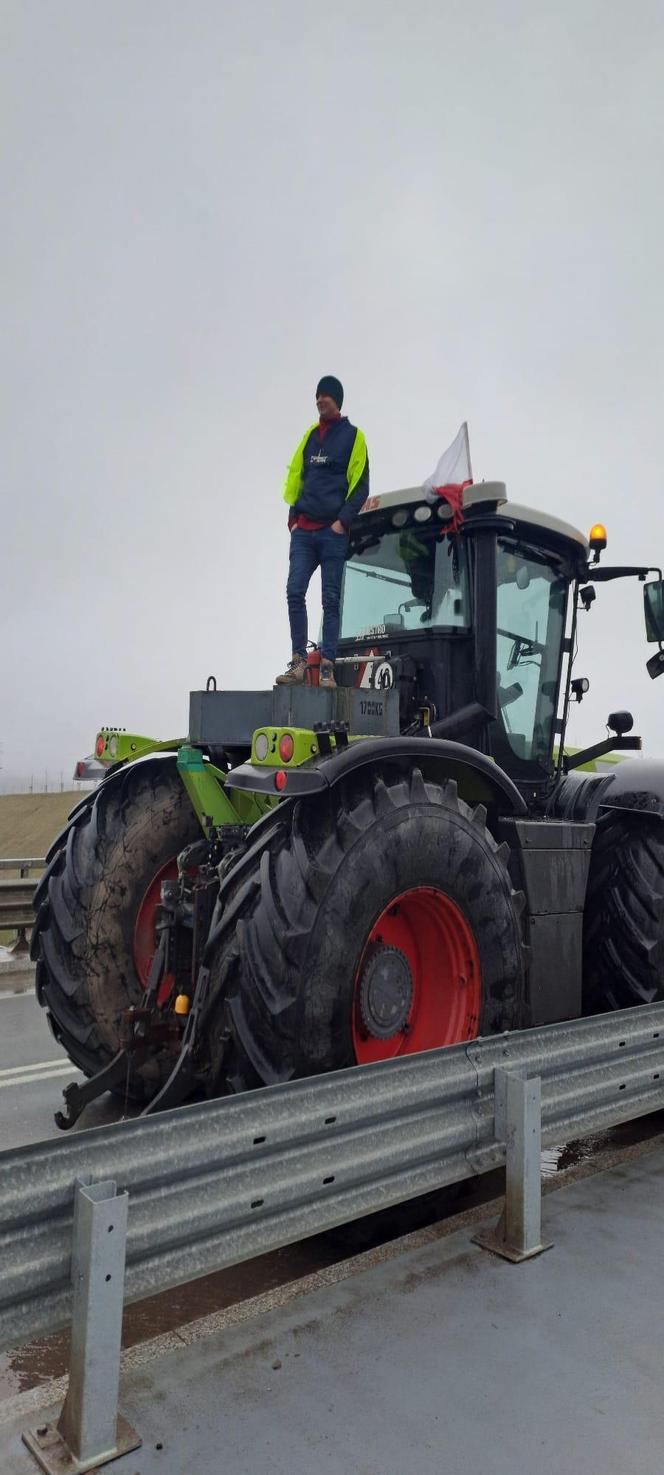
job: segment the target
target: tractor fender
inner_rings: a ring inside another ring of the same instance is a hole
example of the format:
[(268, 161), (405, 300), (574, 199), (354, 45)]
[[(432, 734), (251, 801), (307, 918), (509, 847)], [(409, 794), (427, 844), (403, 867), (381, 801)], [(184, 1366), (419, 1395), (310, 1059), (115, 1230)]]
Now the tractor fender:
[(105, 776), (97, 786), (97, 793), (102, 789), (106, 790), (110, 784), (117, 784), (139, 768), (143, 769), (149, 765), (155, 767), (169, 761), (175, 765), (177, 761), (177, 750), (172, 749), (160, 752), (152, 753), (122, 761), (110, 766)]
[[(331, 789), (353, 772), (394, 764), (409, 768), (417, 764), (426, 778), (438, 781), (455, 779), (460, 797), (470, 804), (483, 804), (503, 815), (521, 817), (528, 813), (524, 799), (508, 775), (488, 756), (470, 747), (452, 740), (412, 736), (360, 740), (311, 767), (294, 768), (287, 771), (287, 783), (283, 798), (297, 798)], [(274, 792), (275, 770), (248, 763), (230, 771), (229, 786), (263, 792)]]
[(609, 774), (568, 775), (557, 787), (551, 802), (550, 813), (560, 818), (583, 821), (595, 821), (609, 809), (626, 812), (635, 817), (664, 819), (664, 760), (639, 760), (622, 762)]
[(449, 739), (402, 737), (391, 739), (368, 740), (352, 744), (348, 748), (325, 763), (324, 770), (328, 785), (333, 787), (350, 773), (364, 768), (394, 762), (420, 767), (425, 777), (455, 780), (460, 797), (470, 804), (482, 803), (497, 810), (502, 814), (524, 816), (528, 813), (525, 801), (511, 779), (492, 759), (473, 748)]
[[(111, 784), (116, 784), (121, 781), (140, 764), (150, 763), (154, 765), (169, 759), (175, 760), (177, 754), (170, 752), (157, 755), (150, 755), (145, 758), (122, 762), (111, 766), (94, 789), (86, 793), (72, 808), (63, 827), (56, 835), (50, 845), (45, 858), (48, 865), (55, 858), (62, 847), (72, 826), (84, 812), (92, 807), (100, 791), (106, 792)], [(45, 875), (39, 879), (44, 880)]]

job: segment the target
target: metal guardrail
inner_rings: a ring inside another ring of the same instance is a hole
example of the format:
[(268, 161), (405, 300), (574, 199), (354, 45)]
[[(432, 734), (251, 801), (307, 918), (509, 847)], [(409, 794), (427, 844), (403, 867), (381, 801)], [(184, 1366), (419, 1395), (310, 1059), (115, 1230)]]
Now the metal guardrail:
[(18, 871), (18, 877), (7, 880), (0, 880), (0, 930), (16, 930), (18, 935), (10, 950), (18, 955), (29, 951), (25, 932), (32, 929), (34, 919), (33, 900), (38, 880), (29, 879), (30, 871), (45, 868), (45, 858), (21, 857), (0, 859), (0, 871)]
[(130, 1195), (127, 1241), (126, 1298), (139, 1299), (441, 1186), (488, 1170), (506, 1161), (506, 1122), (504, 1072), (541, 1079), (541, 1137), (545, 1144), (563, 1142), (664, 1107), (664, 1003), (496, 1037), (200, 1104), (0, 1154), (0, 1346), (62, 1327), (71, 1314), (70, 1270), (75, 1181), (112, 1180)]
[(664, 1003), (489, 1039), (248, 1093), (9, 1152), (0, 1155), (0, 1346), (53, 1330), (73, 1316), (68, 1392), (59, 1419), (23, 1432), (23, 1440), (47, 1475), (94, 1469), (141, 1445), (140, 1436), (117, 1411), (123, 1298), (134, 1300), (279, 1247), (363, 1214), (506, 1163), (505, 1207), (495, 1231), (477, 1236), (477, 1243), (511, 1260), (524, 1260), (551, 1247), (541, 1239), (540, 1154), (542, 1143), (559, 1143), (664, 1107)]
[(34, 915), (32, 906), (35, 890), (35, 882), (30, 880), (13, 879), (6, 881), (0, 881), (0, 929), (7, 929), (11, 928), (24, 929), (31, 928), (34, 920)]

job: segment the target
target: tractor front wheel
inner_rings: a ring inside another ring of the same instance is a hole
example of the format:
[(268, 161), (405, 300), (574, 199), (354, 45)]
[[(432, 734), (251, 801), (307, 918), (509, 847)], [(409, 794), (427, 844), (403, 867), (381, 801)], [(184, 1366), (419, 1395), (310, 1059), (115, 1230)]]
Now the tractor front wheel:
[(498, 846), (488, 829), (482, 805), (473, 811), (458, 797), (455, 782), (426, 782), (418, 768), (403, 774), (386, 766), (383, 774), (355, 774), (327, 794), (282, 805), (247, 854), (222, 885), (208, 941), (211, 1007), (209, 1017), (210, 1091), (240, 1090), (463, 1041), (521, 1024), (524, 968), (520, 914), (523, 900), (513, 891), (507, 866), (507, 846)]

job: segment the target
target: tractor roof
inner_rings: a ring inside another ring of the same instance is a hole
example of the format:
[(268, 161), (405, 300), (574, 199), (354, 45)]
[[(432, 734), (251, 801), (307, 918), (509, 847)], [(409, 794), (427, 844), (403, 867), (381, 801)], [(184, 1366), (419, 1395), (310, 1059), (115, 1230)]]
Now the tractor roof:
[[(498, 514), (553, 533), (573, 541), (587, 553), (589, 549), (588, 541), (584, 535), (571, 525), (541, 510), (508, 502), (505, 483), (492, 481), (474, 484), (464, 491), (464, 508), (468, 509), (484, 502), (498, 503)], [(362, 509), (363, 513), (392, 508), (427, 500), (427, 496), (422, 486), (369, 496)]]

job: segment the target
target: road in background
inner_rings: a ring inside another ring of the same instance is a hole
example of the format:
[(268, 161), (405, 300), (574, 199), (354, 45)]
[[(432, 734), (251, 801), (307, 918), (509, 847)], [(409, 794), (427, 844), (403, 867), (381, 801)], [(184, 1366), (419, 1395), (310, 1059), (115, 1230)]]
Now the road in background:
[[(30, 989), (20, 993), (0, 992), (0, 1143), (3, 1151), (62, 1134), (54, 1123), (54, 1113), (62, 1104), (62, 1088), (72, 1080), (83, 1081), (84, 1077), (72, 1065), (63, 1049), (52, 1036), (45, 1013), (37, 1003), (30, 975)], [(117, 1120), (122, 1116), (122, 1105), (109, 1095), (89, 1107), (79, 1128), (96, 1126)]]

